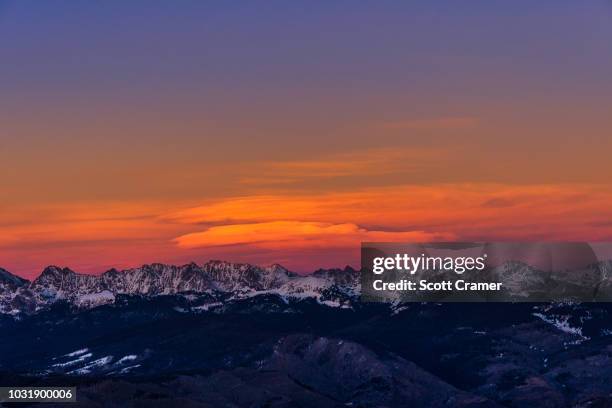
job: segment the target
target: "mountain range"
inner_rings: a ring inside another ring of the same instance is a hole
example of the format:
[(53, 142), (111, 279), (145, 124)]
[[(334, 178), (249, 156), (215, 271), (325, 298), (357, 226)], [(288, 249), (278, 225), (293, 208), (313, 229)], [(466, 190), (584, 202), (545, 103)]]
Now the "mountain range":
[(178, 266), (157, 263), (120, 271), (113, 269), (96, 276), (76, 273), (70, 269), (50, 266), (31, 282), (0, 268), (0, 313), (12, 315), (36, 313), (58, 302), (66, 302), (78, 308), (88, 308), (114, 303), (118, 295), (150, 297), (166, 295), (180, 295), (198, 297), (201, 301), (209, 304), (224, 300), (242, 298), (268, 293), (294, 299), (311, 298), (329, 305), (342, 306), (359, 294), (359, 273), (352, 268), (319, 270), (308, 276), (300, 276), (277, 264), (264, 267), (219, 261), (210, 261), (200, 266), (194, 263)]

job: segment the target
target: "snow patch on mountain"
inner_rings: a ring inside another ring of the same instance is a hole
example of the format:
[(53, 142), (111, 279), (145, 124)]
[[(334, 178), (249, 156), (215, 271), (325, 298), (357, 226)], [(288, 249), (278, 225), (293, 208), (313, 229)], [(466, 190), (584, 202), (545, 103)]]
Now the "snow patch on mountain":
[(65, 357), (74, 357), (83, 354), (87, 353), (90, 350), (87, 348), (83, 348), (67, 354), (66, 353)]
[(94, 369), (106, 366), (113, 360), (113, 356), (107, 356), (97, 359), (82, 367), (68, 372), (67, 374), (72, 375), (82, 375), (91, 373)]
[(93, 356), (93, 354), (91, 353), (87, 353), (81, 355), (77, 358), (73, 360), (69, 360), (64, 362), (53, 364), (52, 367), (60, 368), (69, 367), (82, 363)]
[(116, 364), (123, 364), (129, 361), (132, 361), (137, 359), (139, 357), (136, 355), (126, 355), (117, 361)]
[(533, 316), (537, 317), (543, 321), (547, 323), (552, 325), (564, 333), (576, 335), (586, 340), (588, 338), (583, 335), (582, 329), (578, 327), (574, 327), (569, 324), (569, 318), (572, 316), (564, 316), (548, 317), (541, 313), (533, 313)]

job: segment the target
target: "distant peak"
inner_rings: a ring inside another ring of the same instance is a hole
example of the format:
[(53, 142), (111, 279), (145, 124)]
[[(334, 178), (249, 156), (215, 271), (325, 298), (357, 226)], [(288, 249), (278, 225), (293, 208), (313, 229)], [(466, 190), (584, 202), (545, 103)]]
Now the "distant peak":
[(31, 284), (36, 285), (43, 284), (41, 285), (55, 284), (77, 276), (77, 273), (66, 267), (62, 268), (54, 265), (50, 265), (45, 268), (42, 272)]
[(199, 265), (196, 263), (192, 261), (193, 262), (186, 263), (188, 264), (183, 265), (183, 267), (198, 268), (199, 268)]
[(115, 276), (121, 273), (118, 269), (114, 268), (112, 268), (104, 272), (101, 276)]
[(27, 284), (29, 281), (13, 274), (2, 268), (0, 268), (0, 283), (3, 283), (17, 286), (21, 286)]
[(276, 263), (269, 265), (266, 269), (271, 270), (269, 271), (284, 273), (289, 273), (289, 270), (283, 266), (277, 263)]
[(43, 271), (41, 275), (65, 275), (76, 274), (75, 272), (70, 269), (66, 267), (62, 268), (54, 265), (51, 265), (46, 267)]

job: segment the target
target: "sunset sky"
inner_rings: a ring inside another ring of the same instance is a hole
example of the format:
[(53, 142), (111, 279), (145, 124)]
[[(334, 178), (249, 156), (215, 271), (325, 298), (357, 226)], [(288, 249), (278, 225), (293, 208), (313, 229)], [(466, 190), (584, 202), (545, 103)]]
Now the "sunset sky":
[(503, 239), (612, 241), (612, 1), (604, 0), (361, 2), (331, 1), (286, 2), (114, 1), (0, 1), (0, 267), (32, 279), (48, 264), (68, 266), (79, 272), (95, 273), (153, 262), (182, 263), (215, 259), (266, 264), (277, 262), (303, 274), (321, 267), (358, 265), (360, 241), (496, 240)]

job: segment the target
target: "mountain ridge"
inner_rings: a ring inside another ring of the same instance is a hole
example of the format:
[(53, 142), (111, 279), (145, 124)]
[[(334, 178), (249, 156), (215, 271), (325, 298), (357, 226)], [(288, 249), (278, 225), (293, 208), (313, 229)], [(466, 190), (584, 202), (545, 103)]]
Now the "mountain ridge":
[(3, 269), (0, 270), (0, 313), (16, 315), (22, 313), (32, 313), (63, 300), (76, 307), (93, 307), (114, 302), (118, 295), (156, 296), (185, 294), (210, 295), (214, 298), (241, 297), (251, 296), (255, 294), (272, 293), (281, 296), (295, 298), (311, 297), (320, 300), (324, 293), (332, 288), (348, 295), (355, 294), (360, 274), (352, 268), (323, 270), (316, 271), (310, 275), (299, 275), (278, 264), (266, 266), (212, 260), (200, 265), (193, 262), (179, 266), (159, 263), (146, 264), (139, 267), (122, 270), (111, 269), (99, 275), (80, 274), (69, 268), (52, 265), (45, 267), (40, 275), (31, 281), (20, 278)]
[[(308, 299), (332, 307), (351, 307), (360, 302), (361, 288), (360, 272), (348, 266), (344, 268), (319, 269), (308, 275), (299, 275), (278, 264), (260, 266), (247, 263), (235, 263), (217, 260), (212, 260), (200, 265), (193, 262), (178, 266), (160, 263), (153, 263), (123, 270), (111, 269), (99, 275), (80, 274), (69, 268), (49, 265), (31, 282), (0, 268), (0, 315), (32, 314), (47, 308), (56, 303), (63, 302), (78, 308), (89, 308), (115, 303), (118, 297), (129, 296), (145, 297), (187, 295), (203, 310), (213, 305), (221, 305), (229, 301), (261, 295), (271, 295), (286, 303)], [(593, 290), (593, 300), (609, 300), (612, 296), (612, 284), (609, 279), (612, 261), (601, 261), (582, 270), (559, 272), (554, 282), (547, 273), (534, 273), (534, 268), (521, 262), (511, 261), (493, 268), (489, 273), (504, 282), (504, 286), (518, 299), (538, 290), (545, 290), (560, 283), (575, 287), (585, 286), (587, 292)], [(401, 301), (398, 293), (391, 293), (393, 302)], [(567, 292), (559, 291), (558, 298), (568, 297)]]

